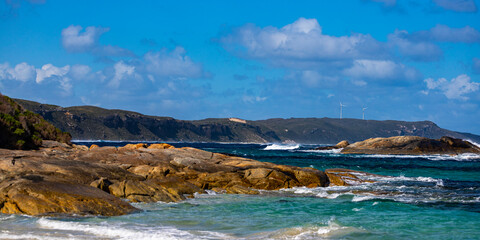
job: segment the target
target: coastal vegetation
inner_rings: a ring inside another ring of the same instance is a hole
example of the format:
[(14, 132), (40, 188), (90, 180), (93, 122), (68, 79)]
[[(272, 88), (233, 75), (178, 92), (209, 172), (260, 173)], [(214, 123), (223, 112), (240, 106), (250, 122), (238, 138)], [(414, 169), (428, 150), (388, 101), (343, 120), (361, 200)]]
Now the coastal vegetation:
[(0, 148), (21, 149), (32, 149), (37, 148), (42, 145), (42, 140), (53, 140), (65, 143), (70, 143), (71, 137), (69, 133), (63, 132), (42, 118), (39, 114), (26, 110), (9, 97), (0, 94)]

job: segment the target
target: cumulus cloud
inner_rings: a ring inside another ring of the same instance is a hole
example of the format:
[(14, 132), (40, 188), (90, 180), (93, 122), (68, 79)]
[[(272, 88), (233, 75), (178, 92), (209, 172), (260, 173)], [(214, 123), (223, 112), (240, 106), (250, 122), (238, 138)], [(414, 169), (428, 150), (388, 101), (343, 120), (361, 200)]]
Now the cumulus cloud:
[(452, 42), (473, 43), (480, 42), (480, 32), (476, 29), (469, 26), (466, 26), (462, 28), (452, 28), (448, 26), (439, 24), (427, 31), (421, 31), (413, 33), (410, 37), (411, 40), (427, 41), (448, 42)]
[[(454, 78), (449, 81), (445, 78), (441, 78), (437, 80), (430, 78), (424, 80), (427, 86), (428, 90), (435, 90), (439, 91), (445, 95), (449, 99), (467, 100), (469, 98), (463, 95), (478, 91), (480, 87), (480, 83), (475, 82), (471, 81), (471, 79), (467, 74), (463, 74)], [(426, 92), (428, 95), (428, 91)]]
[(71, 95), (73, 86), (70, 79), (67, 75), (70, 71), (70, 67), (71, 66), (67, 65), (63, 67), (57, 67), (51, 64), (44, 64), (41, 69), (36, 69), (36, 83), (40, 84), (46, 80), (59, 81), (57, 82), (61, 85), (58, 86), (63, 90), (61, 94), (65, 96)]
[(24, 82), (31, 80), (35, 78), (35, 67), (24, 62), (18, 64), (14, 67), (10, 67), (9, 63), (0, 64), (0, 80), (15, 80), (19, 81)]
[(110, 81), (108, 85), (111, 87), (117, 88), (119, 87), (122, 80), (125, 80), (132, 77), (138, 79), (142, 77), (136, 73), (135, 72), (135, 67), (127, 64), (122, 61), (118, 61), (114, 66), (114, 75), (112, 79)]
[(461, 28), (454, 28), (444, 25), (437, 25), (429, 30), (410, 33), (403, 30), (397, 30), (388, 36), (388, 41), (391, 48), (397, 50), (399, 54), (417, 61), (433, 61), (438, 60), (443, 56), (443, 52), (436, 44), (436, 42), (446, 42), (469, 43), (475, 43), (480, 42), (480, 32), (472, 27), (468, 26)]
[(46, 64), (42, 66), (42, 68), (36, 70), (37, 75), (36, 76), (36, 82), (39, 83), (43, 82), (46, 79), (53, 77), (57, 77), (61, 78), (65, 76), (70, 70), (70, 66), (68, 65), (65, 66), (60, 68), (55, 66), (51, 64)]
[(472, 0), (433, 0), (434, 3), (441, 7), (445, 9), (454, 11), (459, 12), (475, 12), (477, 11), (477, 7), (474, 1)]
[(146, 73), (150, 74), (154, 77), (159, 78), (175, 78), (179, 79), (194, 78), (198, 78), (203, 76), (204, 74), (201, 64), (195, 62), (188, 56), (186, 56), (186, 52), (184, 48), (180, 47), (176, 47), (175, 49), (170, 52), (166, 49), (156, 52), (150, 52), (146, 53), (143, 57), (143, 62), (140, 63), (141, 67)]
[(373, 39), (370, 35), (356, 34), (349, 36), (333, 36), (322, 33), (322, 29), (316, 19), (311, 19), (299, 18), (298, 20), (279, 29), (271, 26), (262, 28), (249, 24), (236, 29), (231, 34), (220, 39), (220, 41), (227, 50), (246, 58), (264, 60), (274, 65), (298, 68), (320, 63), (330, 63), (333, 61), (339, 61), (350, 60), (356, 58), (377, 58), (385, 54), (383, 44)]
[(353, 66), (350, 68), (345, 70), (344, 74), (351, 77), (355, 79), (361, 79), (384, 80), (394, 80), (398, 79), (405, 80), (415, 80), (420, 77), (420, 73), (416, 70), (408, 67), (402, 64), (396, 63), (392, 61), (388, 60), (367, 60), (355, 60)]
[(109, 28), (98, 27), (92, 26), (86, 27), (84, 31), (83, 28), (84, 27), (72, 25), (62, 30), (62, 42), (63, 46), (68, 52), (79, 53), (90, 53), (94, 55), (102, 57), (115, 56), (135, 56), (130, 50), (115, 46), (107, 45), (102, 45), (98, 42), (101, 35), (109, 31)]

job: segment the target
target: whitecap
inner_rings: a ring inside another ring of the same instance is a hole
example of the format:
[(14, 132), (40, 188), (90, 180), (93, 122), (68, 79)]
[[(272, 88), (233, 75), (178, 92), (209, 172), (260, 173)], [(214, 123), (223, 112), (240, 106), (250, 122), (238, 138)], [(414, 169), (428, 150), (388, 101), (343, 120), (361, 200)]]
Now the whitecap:
[(298, 144), (294, 145), (290, 144), (274, 144), (266, 146), (263, 150), (294, 150), (300, 148), (300, 145)]
[(299, 150), (302, 152), (309, 152), (316, 153), (333, 154), (339, 154), (342, 150), (344, 148), (340, 148), (338, 149), (322, 150)]
[(42, 218), (37, 221), (37, 225), (41, 228), (58, 230), (80, 232), (86, 234), (91, 234), (97, 237), (103, 238), (124, 239), (215, 239), (222, 238), (227, 239), (232, 237), (222, 233), (203, 231), (191, 232), (165, 226), (148, 226), (131, 224), (97, 223), (85, 223), (55, 220), (44, 218)]
[(355, 233), (365, 233), (366, 231), (362, 229), (348, 226), (344, 226), (334, 220), (336, 218), (332, 218), (329, 222), (327, 226), (317, 226), (295, 227), (291, 228), (283, 229), (270, 233), (257, 234), (257, 236), (261, 238), (272, 239), (313, 239), (336, 238), (341, 238), (348, 235)]

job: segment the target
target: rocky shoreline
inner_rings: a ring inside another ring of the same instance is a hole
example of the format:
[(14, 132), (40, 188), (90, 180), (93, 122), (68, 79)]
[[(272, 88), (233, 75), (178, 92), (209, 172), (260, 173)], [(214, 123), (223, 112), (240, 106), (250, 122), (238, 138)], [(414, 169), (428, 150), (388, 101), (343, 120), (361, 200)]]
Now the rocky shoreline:
[(352, 175), (340, 169), (326, 173), (317, 169), (280, 165), (190, 148), (176, 148), (167, 144), (130, 144), (123, 147), (99, 147), (93, 144), (89, 149), (85, 146), (71, 145), (50, 141), (44, 141), (43, 147), (38, 150), (16, 150), (0, 149), (0, 212), (7, 214), (46, 215), (95, 215), (110, 216), (126, 214), (139, 211), (128, 202), (177, 202), (193, 197), (195, 193), (204, 193), (209, 189), (219, 193), (240, 194), (259, 194), (259, 190), (274, 190), (301, 186), (312, 187), (325, 187), (331, 184), (345, 185), (344, 177), (351, 181)]

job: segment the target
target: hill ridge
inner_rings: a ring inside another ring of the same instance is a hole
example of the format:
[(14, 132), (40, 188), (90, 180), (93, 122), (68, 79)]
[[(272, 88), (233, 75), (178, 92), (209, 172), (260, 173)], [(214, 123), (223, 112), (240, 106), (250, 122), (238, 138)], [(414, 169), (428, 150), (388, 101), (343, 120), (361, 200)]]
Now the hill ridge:
[(349, 118), (339, 119), (325, 117), (321, 118), (273, 118), (262, 120), (248, 120), (244, 123), (226, 118), (208, 118), (200, 120), (179, 120), (171, 117), (159, 116), (151, 116), (131, 111), (112, 109), (108, 109), (92, 106), (83, 106), (63, 107), (19, 99), (14, 99), (25, 108), (41, 115), (48, 121), (63, 131), (71, 132), (73, 139), (104, 140), (165, 141), (204, 142), (255, 142), (259, 143), (276, 142), (289, 142), (323, 144), (330, 144), (345, 140), (355, 142), (374, 137), (385, 137), (409, 135), (436, 138), (447, 136), (480, 142), (480, 136), (474, 134), (451, 131), (440, 127), (433, 122), (428, 120), (411, 122), (394, 120), (365, 120)]

